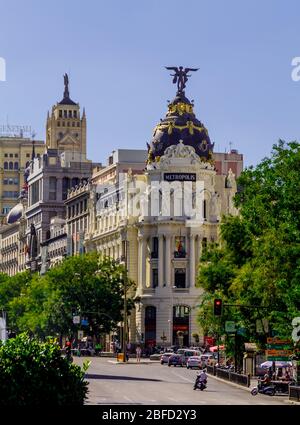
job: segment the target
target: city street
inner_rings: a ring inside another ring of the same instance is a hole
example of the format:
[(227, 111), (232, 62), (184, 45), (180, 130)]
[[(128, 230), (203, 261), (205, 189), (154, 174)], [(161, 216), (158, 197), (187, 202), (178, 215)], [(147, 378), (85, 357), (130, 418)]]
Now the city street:
[(87, 372), (87, 379), (89, 383), (89, 396), (87, 404), (97, 405), (102, 404), (132, 404), (136, 405), (150, 404), (175, 405), (193, 404), (203, 405), (208, 404), (239, 405), (243, 404), (248, 405), (286, 405), (287, 396), (276, 396), (272, 397), (260, 394), (254, 397), (250, 393), (250, 389), (240, 389), (230, 384), (224, 383), (209, 376), (207, 389), (202, 392), (198, 390), (193, 391), (193, 384), (197, 371), (179, 367), (169, 367), (158, 362), (136, 364), (135, 359), (131, 359), (129, 364), (115, 364), (113, 359), (94, 357), (90, 358), (84, 357), (78, 358), (74, 357), (75, 364), (82, 365), (83, 361), (87, 359), (91, 360), (91, 364)]

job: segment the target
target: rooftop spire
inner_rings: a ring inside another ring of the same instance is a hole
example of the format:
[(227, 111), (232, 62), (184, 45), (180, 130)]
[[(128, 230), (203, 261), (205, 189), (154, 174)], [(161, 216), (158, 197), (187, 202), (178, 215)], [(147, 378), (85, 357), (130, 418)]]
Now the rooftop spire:
[(65, 73), (64, 76), (64, 87), (65, 85), (64, 94), (64, 99), (69, 98), (69, 78), (67, 73)]

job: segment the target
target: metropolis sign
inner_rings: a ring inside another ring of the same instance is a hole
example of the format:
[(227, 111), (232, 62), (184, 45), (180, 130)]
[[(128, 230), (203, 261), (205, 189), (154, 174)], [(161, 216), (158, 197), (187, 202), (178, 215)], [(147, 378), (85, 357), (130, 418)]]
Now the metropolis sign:
[(164, 176), (164, 180), (167, 181), (171, 182), (172, 181), (188, 181), (195, 182), (196, 180), (196, 173), (165, 173)]

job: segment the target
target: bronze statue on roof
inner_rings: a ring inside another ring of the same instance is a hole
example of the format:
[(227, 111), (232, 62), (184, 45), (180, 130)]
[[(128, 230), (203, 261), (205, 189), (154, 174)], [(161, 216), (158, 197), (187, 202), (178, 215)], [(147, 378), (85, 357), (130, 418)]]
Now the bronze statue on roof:
[(174, 77), (173, 82), (174, 84), (178, 83), (177, 84), (178, 93), (182, 93), (186, 87), (186, 83), (191, 75), (187, 74), (192, 71), (194, 72), (198, 70), (200, 68), (185, 68), (184, 70), (182, 66), (179, 67), (165, 67), (166, 69), (174, 71), (176, 73), (170, 75)]

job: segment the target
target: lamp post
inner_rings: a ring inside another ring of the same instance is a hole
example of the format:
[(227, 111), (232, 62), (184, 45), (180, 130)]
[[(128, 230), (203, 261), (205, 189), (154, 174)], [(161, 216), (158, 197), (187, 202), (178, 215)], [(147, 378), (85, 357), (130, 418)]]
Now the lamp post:
[(124, 317), (123, 336), (123, 362), (126, 362), (126, 345), (127, 325), (127, 275), (126, 262), (125, 262), (124, 281)]
[(171, 302), (170, 315), (170, 319), (168, 320), (169, 324), (169, 330), (170, 344), (172, 347), (173, 343), (173, 335), (172, 331), (173, 317), (174, 316), (173, 312), (174, 306), (173, 307), (174, 301), (174, 297), (173, 290), (177, 288), (174, 284), (172, 287), (171, 285)]

